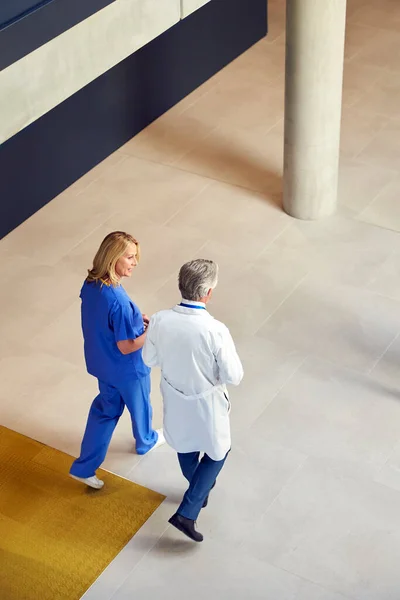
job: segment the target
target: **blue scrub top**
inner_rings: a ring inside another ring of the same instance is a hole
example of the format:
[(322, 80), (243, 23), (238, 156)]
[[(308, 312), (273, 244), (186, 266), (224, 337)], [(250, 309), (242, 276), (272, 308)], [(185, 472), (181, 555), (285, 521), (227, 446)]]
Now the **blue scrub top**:
[(131, 300), (122, 286), (113, 287), (99, 282), (84, 282), (80, 295), (82, 302), (81, 310), (82, 326), (86, 364), (88, 372), (100, 380), (113, 385), (144, 377), (150, 373), (150, 369), (144, 364), (142, 357), (142, 349), (124, 356), (117, 347), (117, 342), (130, 339), (135, 339), (144, 333), (144, 325), (142, 315), (139, 309)]

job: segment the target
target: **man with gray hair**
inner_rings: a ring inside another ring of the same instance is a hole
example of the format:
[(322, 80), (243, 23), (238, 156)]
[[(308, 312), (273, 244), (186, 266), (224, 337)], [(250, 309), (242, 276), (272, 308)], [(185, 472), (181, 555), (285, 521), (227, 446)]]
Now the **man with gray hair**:
[(179, 273), (179, 287), (182, 297), (181, 303), (171, 309), (158, 312), (151, 318), (143, 351), (144, 362), (150, 367), (161, 366), (161, 391), (164, 403), (164, 433), (167, 443), (176, 450), (183, 475), (189, 481), (189, 486), (178, 509), (169, 522), (194, 541), (201, 542), (204, 536), (196, 530), (195, 523), (201, 509), (207, 506), (209, 493), (216, 483), (216, 479), (223, 466), (231, 446), (229, 415), (230, 405), (226, 384), (238, 385), (243, 378), (243, 369), (230, 333), (225, 325), (211, 317), (206, 308), (218, 280), (218, 266), (211, 260), (197, 259), (183, 265)]

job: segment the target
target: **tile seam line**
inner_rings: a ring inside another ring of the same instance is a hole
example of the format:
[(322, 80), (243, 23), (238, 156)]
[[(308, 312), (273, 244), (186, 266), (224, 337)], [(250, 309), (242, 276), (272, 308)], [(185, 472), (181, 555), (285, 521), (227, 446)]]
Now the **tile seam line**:
[[(377, 201), (380, 194), (384, 192), (384, 190), (378, 193), (374, 200), (368, 206), (364, 208), (360, 214), (355, 212), (344, 217), (352, 221), (355, 221), (362, 225), (366, 225), (372, 228), (381, 230), (396, 234), (398, 236), (400, 236), (400, 229), (394, 229), (369, 221), (362, 217), (362, 213), (368, 208), (375, 202)], [(397, 254), (394, 250), (390, 254)]]
[(274, 567), (281, 571), (296, 577), (307, 583), (315, 586), (324, 591), (336, 594), (337, 595), (344, 600), (359, 600), (361, 599), (354, 596), (343, 595), (343, 593), (337, 589), (327, 587), (318, 582), (312, 580), (307, 578), (303, 575), (298, 574), (294, 571), (291, 571), (279, 565), (273, 561), (269, 563)]
[(375, 361), (368, 371), (365, 373), (370, 376), (379, 363), (392, 346), (398, 339), (400, 335), (400, 331), (399, 331), (392, 340), (385, 348), (384, 350)]
[[(400, 170), (392, 167), (385, 167), (381, 165), (376, 165), (364, 160), (358, 156), (352, 158), (348, 158), (344, 157), (343, 159), (353, 163), (357, 163), (359, 166), (378, 169), (382, 171), (390, 172), (392, 175), (394, 180), (398, 178), (400, 174)], [(400, 119), (396, 119), (397, 122)]]
[(165, 527), (157, 538), (153, 545), (149, 548), (147, 550), (140, 559), (135, 565), (121, 582), (110, 598), (109, 600), (113, 600), (126, 582), (129, 578), (139, 566), (147, 557), (158, 543), (170, 526), (166, 525)]
[(329, 366), (342, 371), (346, 371), (351, 373), (354, 375), (361, 376), (366, 378), (370, 378), (369, 370), (363, 369), (359, 369), (353, 366), (350, 366), (342, 363), (336, 362), (333, 359), (325, 357), (321, 357), (321, 355), (315, 354), (311, 352), (307, 354), (307, 359), (312, 359), (320, 362), (325, 363)]
[[(68, 249), (68, 251), (61, 256), (54, 266), (58, 265), (64, 258), (74, 250), (87, 239), (96, 231), (102, 227), (120, 211), (114, 211), (102, 223), (97, 226), (86, 235), (78, 242)], [(100, 180), (102, 176), (99, 176), (82, 189), (72, 196), (76, 199), (92, 186), (92, 185)], [(126, 161), (126, 156), (122, 155), (120, 160), (115, 164), (117, 165), (110, 166), (110, 169), (121, 164)], [(80, 182), (80, 179), (76, 180)], [(66, 191), (71, 188), (67, 188)], [(52, 202), (50, 200), (49, 204)]]
[[(167, 165), (169, 166), (176, 169), (185, 171), (184, 169), (180, 169), (176, 166), (176, 162), (183, 159), (184, 158), (193, 150), (191, 149), (190, 149), (181, 156), (170, 163)], [(202, 137), (202, 142), (203, 142), (209, 138), (215, 131), (217, 131), (221, 128), (220, 124), (217, 124), (208, 134), (207, 133), (203, 139)], [(163, 163), (158, 161), (152, 160), (150, 161), (159, 164), (165, 164)], [(184, 111), (182, 114), (187, 111)]]
[[(362, 146), (360, 150), (350, 157), (350, 160), (359, 160), (360, 156), (369, 145), (375, 142), (375, 141), (378, 137), (387, 127), (390, 124), (391, 118), (386, 116), (384, 118), (388, 121), (384, 124), (382, 124), (372, 137), (371, 139), (370, 139)], [(384, 116), (378, 113), (369, 113), (381, 117)]]
[[(189, 110), (193, 108), (199, 101), (208, 96), (211, 91), (218, 85), (218, 81), (214, 81), (210, 88), (208, 89), (196, 99), (189, 103), (182, 111), (177, 114), (179, 117), (185, 114)], [(200, 85), (204, 85), (210, 82), (210, 79), (209, 79)], [(198, 91), (201, 86), (197, 87), (192, 93)], [(180, 101), (184, 101), (189, 97), (187, 96)], [(217, 72), (211, 79), (215, 77), (220, 72)], [(169, 110), (167, 112), (163, 114), (168, 114)], [(162, 114), (158, 119), (162, 118)]]
[(284, 382), (280, 385), (272, 395), (268, 402), (266, 406), (260, 410), (252, 424), (246, 429), (247, 433), (251, 428), (270, 406), (275, 399), (286, 386), (303, 366), (311, 356), (307, 354), (302, 357), (302, 359), (299, 363), (287, 377)]
[[(217, 179), (188, 170), (178, 166), (176, 163), (186, 157), (193, 150), (189, 150), (181, 156), (173, 161), (168, 163), (155, 160), (127, 153), (119, 149), (119, 152), (125, 156), (135, 158), (179, 170), (184, 172), (189, 173), (216, 181), (225, 181), (223, 180)], [(263, 133), (263, 137), (265, 137), (276, 127), (285, 120), (283, 115), (277, 121), (266, 129)], [(202, 140), (203, 141), (207, 140), (211, 135), (223, 129), (223, 124), (220, 123), (214, 127)], [(262, 192), (232, 183), (231, 185), (253, 191), (263, 195), (266, 192)], [(213, 88), (204, 94), (208, 95)], [(188, 110), (187, 108), (183, 113), (179, 113), (179, 116)], [(136, 137), (134, 136), (128, 143)], [(163, 115), (161, 115), (160, 120)]]
[[(286, 226), (270, 240), (267, 244), (254, 258), (251, 262), (253, 266), (262, 256), (262, 255), (270, 249), (284, 234), (288, 229), (293, 226), (294, 222), (294, 220), (288, 215), (289, 220)], [(285, 215), (287, 214), (282, 209), (282, 213)]]
[[(156, 295), (161, 291), (163, 287), (169, 283), (170, 280), (171, 282), (173, 278), (175, 280), (177, 279), (177, 275), (176, 270), (175, 272), (168, 276), (163, 282), (157, 289), (150, 291), (151, 295)], [(201, 244), (197, 252), (200, 253), (205, 246), (212, 240), (207, 240), (207, 241)], [(177, 297), (179, 297), (179, 290), (177, 287)]]
[(295, 376), (299, 372), (309, 359), (311, 355), (307, 354), (303, 355), (302, 359), (299, 363), (293, 370), (284, 382), (280, 385), (272, 396), (267, 406), (260, 413), (258, 418), (262, 416), (264, 413), (270, 406), (273, 401), (280, 393), (283, 389)]
[[(120, 581), (118, 586), (112, 594), (108, 600), (112, 600), (130, 576), (139, 565), (147, 556), (152, 550), (170, 526), (166, 525), (161, 534), (157, 538), (153, 545), (146, 551), (140, 559), (124, 578)], [(107, 472), (142, 487), (148, 487), (131, 480), (126, 477), (118, 474), (108, 469), (102, 469)], [(85, 596), (95, 584), (98, 580), (104, 573), (104, 570), (99, 576), (87, 590), (82, 598), (84, 600)], [(131, 469), (127, 475), (135, 469), (142, 461), (145, 455), (142, 455), (136, 466)], [(114, 560), (118, 557), (125, 548), (127, 544), (121, 550), (109, 564), (106, 568), (110, 566)], [(139, 533), (140, 529), (150, 520), (158, 509), (155, 510), (149, 518), (142, 526), (137, 533)], [(160, 492), (147, 488), (163, 496), (165, 495)], [(134, 539), (136, 533), (128, 542)], [(165, 502), (166, 496), (160, 506)]]
[(265, 320), (261, 323), (258, 329), (252, 335), (256, 336), (264, 326), (278, 311), (282, 306), (296, 291), (303, 283), (308, 277), (311, 271), (307, 271), (307, 272), (300, 280), (288, 293)]
[[(262, 514), (260, 520), (264, 517), (278, 500), (279, 498), (292, 481), (297, 475), (298, 473), (304, 466), (310, 458), (310, 455), (306, 455), (304, 459), (288, 479), (282, 488), (266, 509)], [(330, 590), (321, 584), (310, 579), (305, 578), (304, 576), (297, 573), (284, 568), (280, 565), (276, 564), (277, 563), (271, 560), (270, 564), (277, 568), (281, 570), (297, 577), (308, 583), (311, 583), (319, 587), (328, 591), (332, 591), (339, 594), (343, 596), (343, 600), (357, 600), (357, 598), (350, 596), (345, 596), (338, 590)], [(291, 379), (295, 374), (303, 365), (308, 360), (308, 355), (303, 361), (296, 371), (294, 372), (290, 378)]]
[[(109, 171), (125, 162), (128, 156), (124, 153), (117, 149), (116, 151), (111, 153), (86, 173), (69, 186), (65, 191), (71, 190), (72, 187), (80, 181), (93, 170), (104, 163), (108, 159), (114, 154), (118, 154), (119, 160), (114, 164), (106, 168), (106, 171)], [(102, 179), (104, 175), (99, 175), (99, 176), (88, 182), (86, 186), (82, 189), (75, 192), (71, 191), (76, 199), (78, 197), (87, 191), (92, 185), (98, 182)]]
[(190, 197), (188, 201), (186, 202), (179, 208), (169, 217), (168, 217), (166, 221), (162, 223), (161, 227), (165, 227), (182, 211), (191, 204), (206, 190), (212, 185), (212, 181), (205, 181), (204, 186), (201, 187), (194, 195)]
[[(395, 229), (391, 229), (387, 227), (384, 227), (368, 221), (363, 220), (363, 217), (368, 209), (372, 207), (374, 203), (378, 201), (389, 188), (392, 184), (396, 180), (398, 176), (396, 175), (389, 181), (384, 184), (384, 185), (374, 197), (361, 211), (361, 212), (354, 216), (358, 220), (368, 224), (374, 227), (390, 231), (396, 231)], [(362, 163), (363, 166), (368, 167), (369, 165)], [(365, 220), (365, 215), (364, 218)]]
[[(160, 162), (152, 159), (144, 158), (134, 155), (129, 154), (124, 154), (124, 157), (129, 158), (134, 158), (148, 162), (154, 164), (173, 169), (182, 173), (190, 174), (201, 178), (209, 180), (210, 183), (221, 183), (233, 187), (246, 190), (250, 192), (254, 193), (260, 196), (264, 201), (268, 202), (268, 199), (265, 197), (267, 192), (259, 190), (235, 183), (230, 182), (224, 179), (218, 179), (214, 177), (186, 169), (180, 167), (173, 163)], [(275, 197), (281, 195), (281, 191), (278, 193), (273, 193), (272, 196)], [(285, 214), (282, 207), (279, 206), (281, 214)]]
[[(158, 543), (170, 526), (166, 526), (165, 528), (154, 543), (143, 555), (140, 559), (124, 578), (120, 581), (118, 586), (112, 594), (109, 599), (110, 600), (115, 599), (118, 593), (129, 578), (144, 560), (151, 552)], [(85, 600), (85, 597), (83, 595), (82, 600)], [(90, 587), (87, 591), (88, 592), (90, 591)], [(101, 577), (101, 573), (99, 577)], [(96, 583), (95, 581), (93, 585)]]
[(86, 235), (78, 242), (69, 248), (67, 252), (65, 252), (53, 266), (55, 267), (56, 266), (72, 252), (90, 237), (94, 233), (102, 227), (111, 219), (117, 214), (119, 214), (119, 210), (111, 214), (101, 223), (92, 230)]
[[(261, 513), (259, 521), (261, 521), (279, 499), (280, 497), (292, 481), (297, 475), (300, 470), (302, 469), (311, 456), (307, 455), (305, 457), (290, 476), (276, 495), (271, 501), (267, 508)], [(291, 449), (296, 450), (295, 447)]]
[[(214, 127), (205, 136), (201, 141), (202, 142), (206, 141), (210, 136), (216, 132), (223, 131), (224, 127), (228, 128), (228, 123), (220, 122)], [(185, 152), (180, 156), (174, 159), (169, 165), (179, 169), (179, 167), (176, 167), (177, 163), (183, 159), (191, 153), (196, 147), (196, 142), (190, 149)], [(283, 117), (278, 118), (276, 122), (269, 126), (264, 130), (262, 135), (265, 137), (276, 127), (280, 124), (284, 122), (284, 115)], [(201, 99), (208, 95), (217, 86), (223, 87), (223, 82), (217, 82), (214, 87), (209, 90), (201, 97), (200, 97), (196, 103), (201, 101)], [(271, 80), (271, 87), (275, 88), (272, 84), (279, 79), (279, 75)], [(245, 130), (245, 128), (241, 128), (237, 129), (235, 127), (231, 127), (233, 131), (240, 131), (241, 129)], [(184, 112), (179, 115), (180, 116), (192, 107), (188, 107)], [(280, 90), (280, 86), (277, 86), (276, 91)]]
[[(398, 235), (400, 235), (400, 230), (398, 229), (394, 229), (368, 221), (362, 218), (361, 214), (359, 215), (354, 215), (353, 219), (370, 226), (381, 230), (394, 233)], [(374, 202), (378, 200), (377, 196), (374, 201)]]
[[(360, 26), (365, 29), (373, 30), (377, 33), (385, 33), (392, 32), (397, 33), (396, 30), (385, 28), (370, 25), (359, 21), (352, 18), (346, 19), (346, 31), (348, 26), (355, 25)], [(361, 47), (348, 60), (348, 62), (352, 62), (355, 59), (359, 58), (360, 55), (368, 49), (364, 47)], [(376, 65), (371, 65), (367, 64), (370, 66), (374, 66)], [(370, 42), (373, 43), (374, 39)], [(386, 66), (382, 68), (387, 68)]]
[[(191, 171), (186, 170), (175, 166), (172, 167), (177, 170), (185, 173), (189, 173), (193, 175), (202, 177), (210, 180), (215, 183), (219, 183), (240, 189), (256, 194), (261, 197), (264, 202), (270, 203), (266, 197), (267, 192), (247, 187), (246, 186), (231, 182), (226, 179), (219, 179)], [(270, 194), (274, 197), (281, 196), (282, 192)], [(280, 214), (285, 214), (281, 205), (279, 209)]]
[[(299, 471), (306, 463), (311, 456), (295, 448), (291, 448), (288, 446), (284, 446), (287, 448), (297, 452), (303, 454), (304, 458), (297, 467), (293, 473), (289, 477), (282, 487), (268, 505), (265, 509), (260, 515), (260, 520), (262, 519), (277, 501), (286, 488)], [(263, 411), (259, 414), (258, 419), (263, 415), (270, 406), (275, 398), (277, 397), (282, 390), (294, 377), (308, 360), (309, 356), (307, 354), (303, 359), (297, 367), (293, 371), (287, 379), (279, 388), (272, 397), (270, 401)]]

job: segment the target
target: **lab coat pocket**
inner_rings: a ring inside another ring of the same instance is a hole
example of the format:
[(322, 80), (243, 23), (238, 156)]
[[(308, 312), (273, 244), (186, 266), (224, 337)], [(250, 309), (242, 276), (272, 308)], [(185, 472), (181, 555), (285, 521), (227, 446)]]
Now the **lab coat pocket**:
[(231, 404), (227, 393), (225, 392), (224, 391), (224, 396), (227, 402), (227, 411), (229, 415), (231, 411)]
[(229, 399), (226, 393), (222, 390), (218, 390), (213, 394), (214, 410), (219, 418), (223, 418), (223, 419), (228, 417), (230, 412), (230, 404)]

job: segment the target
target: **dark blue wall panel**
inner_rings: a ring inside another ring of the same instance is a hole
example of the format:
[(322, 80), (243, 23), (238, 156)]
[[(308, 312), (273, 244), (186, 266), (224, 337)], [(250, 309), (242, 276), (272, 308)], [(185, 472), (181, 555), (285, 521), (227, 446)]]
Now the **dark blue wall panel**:
[(53, 0), (0, 0), (0, 27), (1, 27), (10, 22), (15, 20), (25, 13), (30, 11), (36, 7), (48, 3)]

